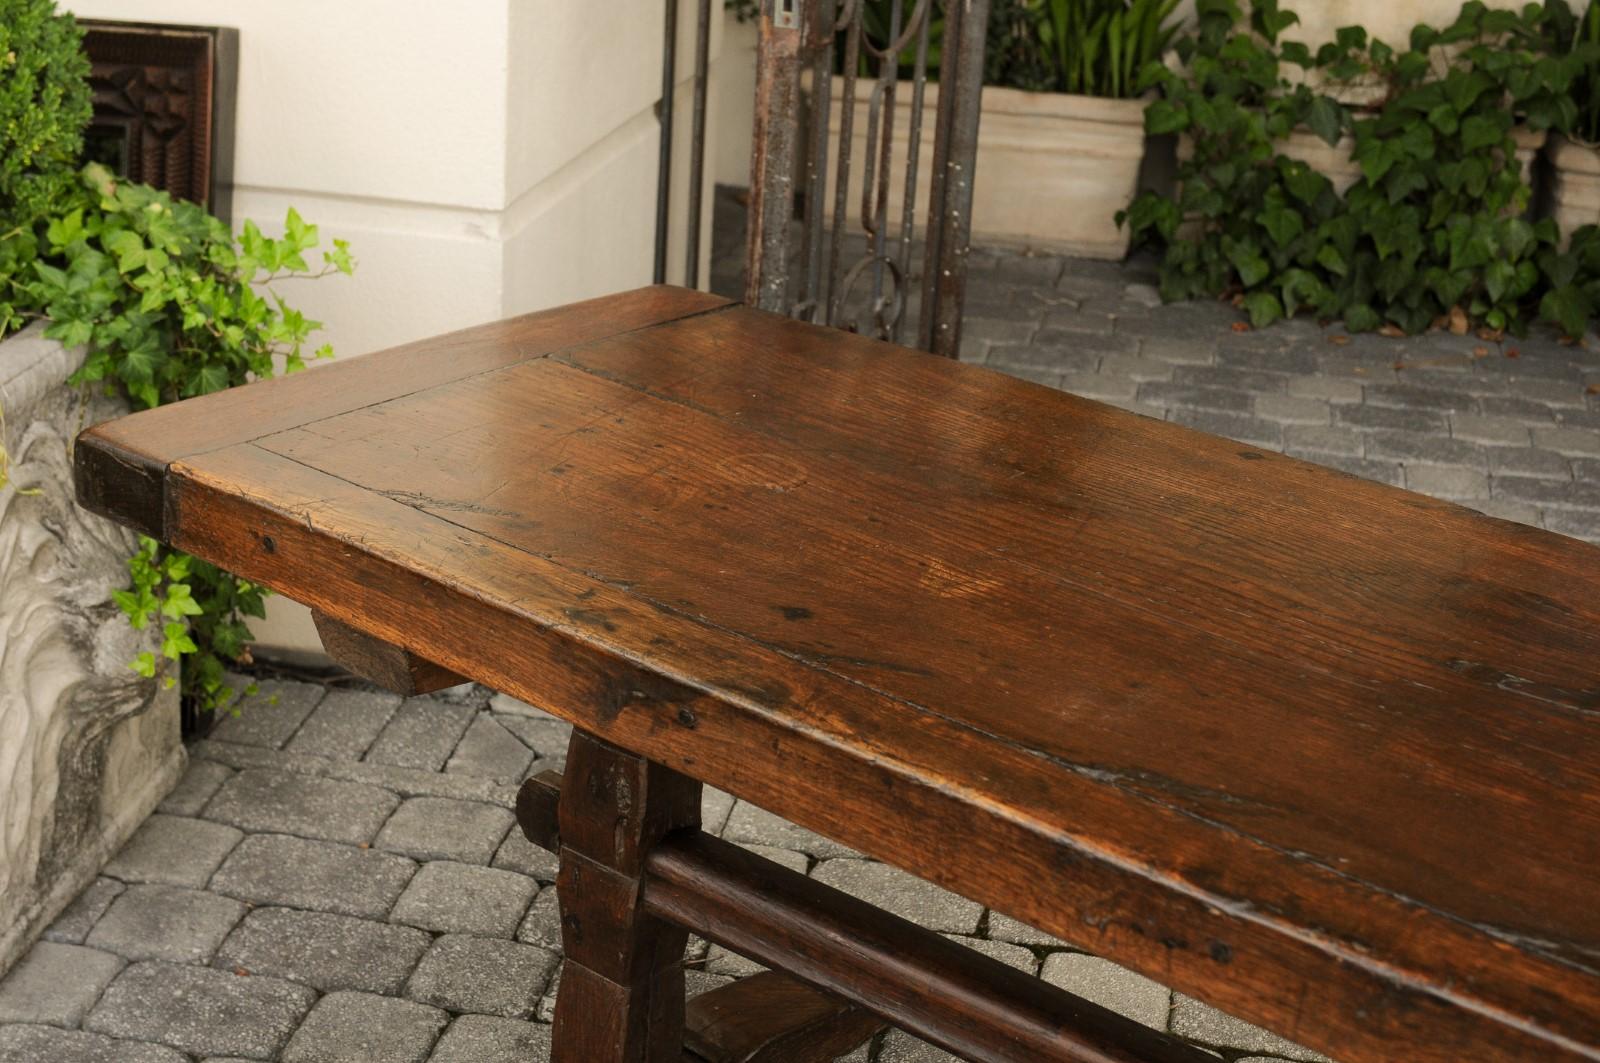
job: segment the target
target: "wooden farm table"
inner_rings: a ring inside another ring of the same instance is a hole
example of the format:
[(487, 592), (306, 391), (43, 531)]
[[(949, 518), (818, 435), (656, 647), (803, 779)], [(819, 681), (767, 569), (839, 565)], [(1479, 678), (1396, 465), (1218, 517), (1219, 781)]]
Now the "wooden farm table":
[(106, 423), (83, 433), (76, 452), (80, 498), (90, 507), (313, 606), (336, 653), (404, 690), (469, 677), (548, 709), (577, 725), (565, 775), (525, 785), (519, 816), (530, 836), (560, 849), (566, 956), (554, 1041), (560, 1063), (679, 1059), (681, 1039), (706, 1059), (815, 1059), (871, 1032), (878, 1020), (775, 976), (683, 1013), (680, 959), (685, 925), (976, 1060), (1199, 1060), (1198, 1053), (695, 831), (703, 781), (1348, 1063), (1600, 1060), (1600, 552), (1588, 545), (1009, 378), (672, 288), (650, 288), (499, 323)]

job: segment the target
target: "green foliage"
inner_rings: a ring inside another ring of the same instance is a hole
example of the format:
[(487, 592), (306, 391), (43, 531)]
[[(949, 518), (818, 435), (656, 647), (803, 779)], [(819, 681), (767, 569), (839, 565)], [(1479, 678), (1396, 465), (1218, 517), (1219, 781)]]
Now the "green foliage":
[(63, 188), (70, 184), (91, 112), (87, 59), (81, 51), (81, 33), (70, 16), (55, 14), (53, 0), (0, 0), (0, 233), (24, 225), (49, 208)]
[(1546, 0), (1546, 29), (1551, 49), (1556, 55), (1569, 56), (1577, 65), (1577, 73), (1572, 85), (1571, 98), (1577, 110), (1577, 116), (1568, 132), (1577, 139), (1600, 147), (1600, 0), (1590, 0), (1581, 17), (1574, 13), (1567, 0)]
[(1172, 18), (1179, 0), (1044, 0), (1035, 5), (1043, 9), (1038, 37), (1053, 57), (1057, 91), (1086, 95), (1120, 98), (1138, 94), (1140, 73), (1151, 63), (1158, 63), (1171, 44), (1178, 27)]
[[(314, 269), (306, 255), (319, 245), (318, 230), (289, 209), (281, 238), (268, 237), (249, 221), (237, 237), (203, 209), (150, 187), (121, 180), (92, 163), (35, 226), (0, 237), (0, 286), (12, 303), (5, 325), (17, 326), (38, 315), (50, 321), (45, 334), (70, 346), (87, 346), (88, 356), (72, 382), (123, 391), (142, 409), (246, 383), (250, 379), (303, 369), (312, 333), (321, 326), (285, 302), (273, 289), (283, 279), (352, 272), (348, 245), (336, 239)], [(263, 589), (196, 559), (147, 539), (129, 563), (132, 586), (115, 599), (136, 629), (158, 620), (162, 625), (162, 653), (142, 655), (132, 666), (147, 677), (165, 673), (168, 662), (182, 661), (183, 692), (204, 709), (222, 707), (234, 696), (221, 680), (227, 666), (241, 658), (250, 634), (244, 618), (263, 616)], [(314, 356), (332, 357), (326, 344)]]
[[(1267, 2), (1255, 3), (1248, 29), (1235, 0), (1199, 0), (1197, 32), (1179, 43), (1184, 73), (1150, 67), (1145, 81), (1162, 92), (1145, 113), (1149, 132), (1185, 132), (1194, 148), (1180, 166), (1181, 191), (1175, 200), (1145, 193), (1120, 215), (1139, 236), (1165, 245), (1161, 291), (1168, 300), (1235, 294), (1258, 327), (1305, 310), (1358, 331), (1392, 326), (1413, 334), (1458, 310), (1491, 328), (1521, 330), (1540, 317), (1578, 335), (1600, 307), (1600, 275), (1593, 234), (1579, 233), (1563, 253), (1554, 222), (1525, 220), (1530, 191), (1515, 157), (1514, 123), (1519, 119), (1532, 129), (1569, 129), (1578, 116), (1569, 91), (1581, 72), (1582, 56), (1554, 53), (1544, 45), (1546, 11), (1531, 3), (1522, 13), (1490, 9), (1473, 0), (1444, 31), (1419, 25), (1401, 52), (1351, 26), (1317, 52), (1277, 37), (1296, 17)], [(1307, 126), (1331, 146), (1347, 134), (1362, 176), (1340, 197), (1327, 178), (1280, 153), (1276, 146), (1298, 126)], [(1286, 67), (1320, 71), (1334, 82), (1358, 78), (1384, 88), (1381, 102), (1359, 113), (1283, 74)]]
[[(1029, 90), (1113, 97), (1137, 96), (1140, 73), (1148, 63), (1159, 60), (1174, 39), (1178, 26), (1174, 16), (1180, 0), (991, 0), (985, 55), (985, 84)], [(890, 39), (892, 0), (861, 0), (863, 29), (873, 40), (886, 47)], [(931, 77), (937, 77), (943, 29), (942, 2), (927, 0), (932, 5), (928, 64)], [(758, 0), (725, 0), (725, 6), (744, 22), (758, 15)], [(916, 54), (913, 47), (897, 58), (902, 73), (908, 75)], [(918, 0), (901, 0), (902, 26)], [(864, 56), (862, 73), (873, 72)]]

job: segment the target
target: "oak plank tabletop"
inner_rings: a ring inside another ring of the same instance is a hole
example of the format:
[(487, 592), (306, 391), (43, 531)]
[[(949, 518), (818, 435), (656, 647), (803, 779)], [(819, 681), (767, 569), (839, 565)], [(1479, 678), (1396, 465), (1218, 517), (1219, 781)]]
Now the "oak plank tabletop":
[(1344, 1061), (1600, 1060), (1600, 549), (971, 367), (674, 289), (654, 287), (492, 325), (97, 425), (77, 445), (84, 503), (460, 673), (545, 707), (582, 727)]

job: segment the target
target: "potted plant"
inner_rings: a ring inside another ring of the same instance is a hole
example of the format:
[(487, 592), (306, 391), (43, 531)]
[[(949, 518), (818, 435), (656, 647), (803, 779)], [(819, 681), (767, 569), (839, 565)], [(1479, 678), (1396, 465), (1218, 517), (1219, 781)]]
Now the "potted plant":
[(1556, 54), (1571, 56), (1579, 72), (1570, 91), (1572, 110), (1565, 125), (1567, 131), (1552, 136), (1546, 151), (1551, 168), (1550, 214), (1565, 236), (1584, 225), (1600, 224), (1600, 0), (1591, 0), (1581, 15), (1575, 14), (1565, 0), (1549, 0), (1547, 6), (1552, 47)]
[[(1134, 193), (1145, 149), (1139, 72), (1162, 56), (1176, 34), (1178, 0), (997, 0), (991, 16), (980, 124), (973, 218), (973, 236), (986, 242), (1046, 248), (1090, 258), (1121, 259), (1128, 250), (1128, 237), (1114, 223), (1114, 214)], [(938, 86), (929, 84), (924, 100), (919, 201), (927, 194)], [(912, 91), (903, 83), (895, 93), (894, 159), (906, 159)], [(858, 83), (853, 121), (853, 158), (865, 159), (870, 86)], [(836, 143), (842, 124), (842, 78), (834, 78), (829, 132)], [(864, 21), (869, 29), (883, 18), (884, 0), (869, 0)], [(859, 204), (863, 166), (853, 166), (848, 204)], [(904, 182), (890, 182), (889, 216), (898, 217)]]

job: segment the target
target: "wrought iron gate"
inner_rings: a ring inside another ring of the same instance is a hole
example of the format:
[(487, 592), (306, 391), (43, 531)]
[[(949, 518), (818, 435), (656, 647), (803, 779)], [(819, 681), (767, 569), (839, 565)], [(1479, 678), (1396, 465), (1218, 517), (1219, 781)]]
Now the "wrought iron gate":
[[(751, 183), (746, 302), (759, 307), (955, 356), (959, 348), (989, 0), (761, 0)], [(657, 279), (664, 279), (677, 0), (667, 0), (661, 175), (658, 191)], [(707, 44), (712, 0), (699, 0), (691, 187), (698, 190), (703, 171)], [(690, 194), (688, 279), (698, 280), (699, 195)], [(929, 172), (923, 173), (924, 108), (937, 96)], [(856, 134), (858, 95), (865, 83), (865, 132)], [(933, 48), (938, 50), (938, 84), (929, 78)], [(916, 247), (921, 204), (922, 247)], [(891, 211), (891, 191), (898, 193), (899, 206)], [(943, 33), (932, 40), (936, 15)], [(915, 335), (908, 333), (915, 306)]]

